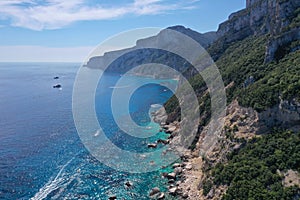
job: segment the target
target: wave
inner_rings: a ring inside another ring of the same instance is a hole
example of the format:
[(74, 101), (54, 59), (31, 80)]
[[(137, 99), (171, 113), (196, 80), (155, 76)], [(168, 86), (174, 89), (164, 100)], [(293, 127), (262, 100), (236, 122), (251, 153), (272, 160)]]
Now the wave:
[(69, 180), (66, 177), (65, 179), (65, 175), (63, 172), (68, 165), (72, 162), (75, 157), (74, 157), (71, 159), (64, 165), (62, 167), (58, 173), (55, 177), (55, 178), (52, 177), (34, 196), (35, 197), (30, 198), (30, 200), (42, 200), (46, 198), (50, 193), (60, 188), (69, 184), (72, 180), (67, 181)]

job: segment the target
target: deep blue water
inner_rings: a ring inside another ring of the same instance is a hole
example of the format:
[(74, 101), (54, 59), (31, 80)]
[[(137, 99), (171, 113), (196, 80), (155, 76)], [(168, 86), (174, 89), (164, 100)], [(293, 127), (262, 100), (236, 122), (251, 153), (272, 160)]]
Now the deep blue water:
[[(165, 180), (161, 178), (162, 171), (140, 174), (133, 174), (117, 171), (106, 166), (92, 157), (81, 142), (75, 127), (72, 114), (72, 91), (76, 73), (79, 68), (80, 64), (34, 63), (0, 63), (0, 199), (106, 199), (114, 193), (119, 199), (148, 199), (148, 194), (152, 187), (160, 187), (162, 191), (166, 189)], [(108, 101), (110, 95), (113, 88), (108, 87), (118, 79), (119, 75), (107, 74), (100, 83), (96, 98), (96, 108), (98, 120), (104, 128), (108, 137), (114, 139), (114, 143), (121, 148), (138, 152), (149, 151), (146, 147), (147, 142), (153, 141), (158, 137), (164, 137), (163, 133), (158, 133), (156, 137), (144, 140), (132, 138), (123, 133), (114, 125)], [(129, 102), (130, 114), (136, 123), (148, 125), (150, 119), (147, 114), (152, 104), (163, 104), (173, 93), (160, 85), (148, 84), (136, 91)], [(145, 78), (135, 77), (126, 77), (127, 81), (133, 84), (138, 81), (145, 81)], [(134, 184), (133, 189), (126, 189), (123, 184), (130, 179)], [(63, 85), (62, 90), (51, 88), (56, 83)], [(54, 76), (60, 76), (59, 80), (53, 80)]]

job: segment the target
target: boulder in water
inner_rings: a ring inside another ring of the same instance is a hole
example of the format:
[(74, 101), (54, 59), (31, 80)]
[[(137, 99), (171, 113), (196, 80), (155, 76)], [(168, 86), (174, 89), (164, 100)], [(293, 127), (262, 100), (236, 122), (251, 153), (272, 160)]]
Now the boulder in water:
[(157, 146), (157, 144), (155, 143), (150, 143), (149, 145), (148, 143), (148, 148), (156, 148)]
[(57, 84), (52, 87), (54, 88), (59, 88), (63, 87), (59, 84)]
[(125, 187), (127, 188), (131, 188), (133, 185), (134, 184), (130, 181), (126, 181), (128, 182), (125, 182)]
[(176, 179), (176, 173), (172, 172), (173, 173), (169, 173), (167, 176), (168, 179)]
[(160, 193), (160, 189), (158, 187), (154, 187), (150, 192), (149, 195), (150, 197), (155, 195), (159, 193)]
[(113, 195), (109, 197), (109, 200), (116, 200), (117, 199), (116, 195)]

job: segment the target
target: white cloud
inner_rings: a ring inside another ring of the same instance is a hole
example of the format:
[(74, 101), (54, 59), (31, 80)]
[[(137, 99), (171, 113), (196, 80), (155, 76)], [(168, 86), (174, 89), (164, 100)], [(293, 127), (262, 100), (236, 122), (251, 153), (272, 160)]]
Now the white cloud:
[(105, 20), (124, 16), (129, 14), (144, 15), (156, 14), (179, 9), (186, 9), (190, 8), (191, 4), (194, 0), (177, 1), (176, 3), (169, 3), (172, 1), (158, 0), (135, 0), (130, 3), (119, 5), (104, 6), (99, 4), (92, 5), (88, 5), (88, 0), (44, 0), (41, 4), (41, 0), (1, 0), (0, 5), (0, 18), (10, 20), (12, 26), (23, 27), (35, 30), (52, 29), (58, 29), (77, 21), (98, 20)]
[(161, 2), (161, 0), (135, 0), (134, 3), (134, 5), (139, 6), (147, 5), (155, 3)]

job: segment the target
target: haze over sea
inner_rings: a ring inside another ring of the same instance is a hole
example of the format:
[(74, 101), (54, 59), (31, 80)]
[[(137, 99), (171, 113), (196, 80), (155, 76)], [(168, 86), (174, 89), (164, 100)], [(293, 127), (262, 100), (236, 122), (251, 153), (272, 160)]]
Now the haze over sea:
[[(163, 170), (145, 174), (133, 174), (117, 171), (106, 166), (91, 156), (82, 144), (75, 127), (72, 114), (72, 93), (75, 76), (81, 64), (71, 63), (0, 63), (0, 199), (107, 199), (111, 195), (115, 195), (121, 199), (148, 199), (148, 194), (152, 187), (160, 187), (164, 192), (165, 188), (165, 180), (160, 177)], [(114, 88), (112, 84), (121, 76), (114, 74), (106, 74), (100, 82), (96, 96), (96, 109), (98, 120), (101, 124), (107, 136), (117, 145), (121, 148), (136, 152), (148, 152), (147, 143), (166, 136), (158, 130), (158, 125), (153, 124), (147, 114), (152, 104), (162, 104), (172, 95), (171, 91), (158, 84), (150, 84), (138, 89), (132, 97), (129, 106), (132, 116), (136, 123), (151, 127), (157, 133), (156, 137), (140, 140), (131, 140), (115, 126), (109, 105), (109, 101), (112, 90), (117, 89), (123, 90), (126, 88)], [(130, 87), (139, 82), (147, 82), (147, 78), (129, 76), (125, 79), (130, 83), (126, 86)], [(134, 184), (131, 190), (123, 186), (128, 180)], [(58, 83), (62, 85), (62, 89), (56, 89), (52, 86)], [(52, 78), (56, 76), (60, 78), (57, 80)], [(164, 80), (174, 84), (171, 80)], [(169, 171), (168, 167), (163, 171)]]

